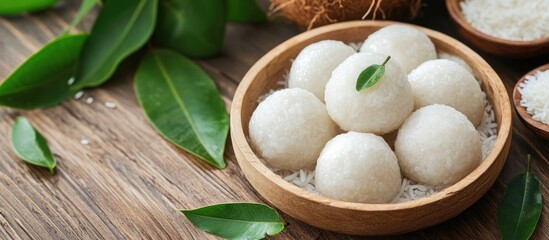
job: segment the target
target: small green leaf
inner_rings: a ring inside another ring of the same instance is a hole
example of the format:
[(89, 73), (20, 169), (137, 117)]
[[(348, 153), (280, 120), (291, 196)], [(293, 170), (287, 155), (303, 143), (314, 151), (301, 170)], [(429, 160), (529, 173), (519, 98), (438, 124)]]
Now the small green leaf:
[(18, 117), (12, 128), (11, 140), (13, 148), (17, 156), (26, 162), (31, 164), (49, 169), (52, 174), (54, 174), (54, 170), (56, 166), (56, 162), (47, 144), (47, 142), (39, 132), (35, 130), (27, 119), (23, 117)]
[(80, 58), (80, 62), (77, 73), (75, 86), (78, 88), (99, 86), (109, 79), (116, 69), (119, 64), (128, 56), (139, 49), (145, 44), (152, 34), (155, 24), (157, 8), (157, 0), (128, 0), (120, 1), (110, 0), (105, 2), (101, 11), (92, 29), (89, 37), (85, 44)]
[(278, 213), (273, 209), (263, 204), (249, 203), (227, 203), (208, 206), (192, 210), (181, 210), (188, 220), (198, 228), (204, 231), (226, 239), (260, 239), (278, 234), (284, 229), (284, 225)]
[(514, 178), (509, 184), (499, 205), (497, 216), (497, 221), (502, 240), (518, 240), (529, 239), (535, 229), (542, 210), (542, 195), (539, 181), (537, 177), (530, 172), (530, 155), (528, 155), (528, 165), (526, 173), (520, 175)]
[(359, 91), (369, 88), (376, 84), (383, 76), (385, 72), (385, 65), (389, 60), (391, 58), (389, 55), (381, 65), (375, 64), (371, 65), (361, 72), (357, 80), (356, 86), (356, 90)]
[(48, 8), (54, 5), (59, 0), (0, 0), (0, 15), (14, 15), (41, 10)]
[(227, 20), (230, 22), (265, 22), (267, 18), (265, 14), (257, 4), (256, 0), (226, 0), (227, 8)]
[(68, 32), (81, 22), (82, 20), (87, 14), (95, 5), (99, 3), (99, 0), (82, 0), (82, 2), (78, 11), (74, 17), (73, 18), (70, 24), (64, 32)]
[(187, 56), (201, 58), (214, 56), (218, 54), (222, 45), (225, 29), (226, 18), (225, 17), (225, 7), (224, 0), (160, 0), (159, 5), (159, 11), (156, 29), (153, 37), (155, 42), (159, 46), (174, 49)]
[(28, 109), (45, 107), (49, 107), (67, 99), (75, 92), (70, 90), (68, 81), (74, 76), (80, 51), (87, 37), (84, 33), (75, 35), (63, 35), (52, 41), (44, 46), (30, 57), (9, 76), (0, 86), (0, 105), (16, 108)]
[(226, 165), (223, 158), (223, 154), (229, 126), (228, 117), (222, 100), (212, 79), (195, 64), (184, 56), (170, 50), (152, 50), (142, 61), (137, 71), (135, 79), (135, 87), (138, 100), (149, 119), (159, 133), (174, 144), (218, 168), (223, 169)]

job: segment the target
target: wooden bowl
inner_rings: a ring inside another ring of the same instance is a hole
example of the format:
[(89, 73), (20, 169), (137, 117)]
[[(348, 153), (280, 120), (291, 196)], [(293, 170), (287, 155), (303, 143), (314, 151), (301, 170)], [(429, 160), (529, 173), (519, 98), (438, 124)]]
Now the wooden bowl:
[(515, 109), (524, 125), (531, 131), (545, 140), (549, 140), (549, 125), (543, 123), (535, 120), (532, 117), (526, 110), (526, 108), (521, 106), (520, 102), (522, 98), (522, 96), (518, 89), (520, 83), (523, 83), (526, 79), (526, 75), (534, 75), (538, 71), (549, 70), (549, 64), (547, 64), (534, 69), (523, 76), (516, 84), (513, 91), (513, 98)]
[(252, 149), (247, 139), (248, 133), (248, 124), (253, 111), (257, 106), (257, 98), (277, 87), (277, 83), (290, 68), (291, 62), (304, 47), (319, 40), (332, 39), (347, 42), (362, 42), (368, 35), (385, 26), (396, 23), (387, 21), (352, 21), (325, 26), (301, 34), (290, 39), (273, 49), (258, 61), (243, 78), (234, 96), (231, 111), (231, 137), (234, 149), (239, 165), (250, 183), (264, 199), (285, 213), (308, 224), (327, 230), (356, 235), (385, 235), (402, 233), (416, 230), (443, 222), (459, 214), (482, 197), (495, 181), (503, 166), (509, 150), (511, 135), (511, 105), (505, 88), (497, 74), (480, 56), (466, 46), (454, 39), (441, 33), (420, 27), (415, 27), (428, 35), (439, 50), (459, 56), (474, 68), (474, 73), (483, 83), (483, 88), (493, 106), (498, 124), (498, 136), (493, 149), (481, 165), (462, 180), (434, 195), (410, 202), (390, 204), (365, 204), (340, 201), (309, 192), (287, 182), (264, 165)]
[(449, 13), (453, 21), (457, 27), (458, 32), (467, 40), (479, 48), (489, 53), (499, 56), (514, 58), (528, 58), (545, 55), (549, 54), (549, 37), (530, 41), (520, 41), (508, 40), (491, 36), (481, 32), (469, 24), (465, 19), (461, 11), (461, 8), (459, 4), (462, 0), (446, 0), (446, 5)]

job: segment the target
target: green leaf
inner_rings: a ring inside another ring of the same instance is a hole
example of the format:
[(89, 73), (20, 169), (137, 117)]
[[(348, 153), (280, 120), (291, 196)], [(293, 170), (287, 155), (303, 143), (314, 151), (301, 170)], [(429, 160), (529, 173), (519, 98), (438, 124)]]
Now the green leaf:
[(99, 4), (99, 0), (82, 0), (82, 2), (78, 11), (74, 17), (73, 18), (70, 24), (64, 32), (68, 32), (82, 21), (82, 20), (93, 7), (97, 4)]
[(228, 21), (233, 22), (265, 22), (267, 18), (264, 12), (260, 8), (255, 0), (226, 0), (227, 6), (227, 17)]
[(44, 46), (30, 57), (9, 76), (0, 86), (0, 105), (16, 108), (28, 109), (46, 107), (50, 107), (63, 101), (70, 97), (75, 92), (70, 90), (68, 81), (74, 76), (80, 51), (87, 37), (84, 33), (75, 35), (63, 35), (52, 41)]
[(92, 29), (89, 37), (85, 44), (80, 58), (80, 62), (77, 73), (75, 86), (79, 88), (99, 86), (109, 79), (123, 59), (139, 49), (145, 44), (152, 34), (155, 24), (157, 8), (157, 0), (128, 0), (120, 1), (110, 0), (105, 2), (101, 11)]
[(268, 206), (262, 204), (250, 203), (227, 203), (208, 206), (192, 210), (181, 210), (188, 220), (198, 228), (204, 231), (226, 239), (262, 239), (268, 235), (271, 236), (278, 234), (284, 229), (284, 224), (276, 211)]
[(135, 87), (138, 100), (149, 119), (159, 133), (174, 144), (183, 149), (204, 160), (208, 163), (218, 168), (223, 169), (226, 165), (223, 158), (223, 154), (229, 126), (228, 117), (222, 100), (212, 79), (200, 68), (184, 56), (170, 50), (152, 50), (142, 61), (137, 71), (135, 79)]
[(356, 86), (356, 90), (359, 91), (369, 88), (376, 84), (383, 76), (385, 72), (385, 65), (389, 60), (391, 58), (389, 55), (381, 65), (375, 64), (371, 65), (361, 72), (357, 80)]
[(497, 221), (502, 240), (518, 240), (529, 239), (535, 229), (542, 210), (542, 195), (539, 181), (537, 177), (530, 172), (530, 155), (528, 155), (528, 165), (526, 173), (520, 175), (514, 178), (509, 184), (499, 205), (497, 216)]
[(210, 57), (218, 54), (222, 45), (226, 24), (224, 0), (160, 0), (159, 5), (157, 24), (154, 35), (154, 41), (159, 46), (176, 50), (185, 55), (191, 57)]
[(31, 164), (49, 169), (52, 174), (54, 174), (54, 170), (56, 166), (56, 162), (47, 144), (47, 142), (39, 132), (35, 130), (27, 119), (23, 117), (18, 117), (12, 128), (11, 140), (13, 148), (17, 156), (26, 162)]
[(59, 1), (57, 0), (0, 0), (0, 15), (14, 15), (21, 14), (27, 12), (31, 12), (49, 8)]

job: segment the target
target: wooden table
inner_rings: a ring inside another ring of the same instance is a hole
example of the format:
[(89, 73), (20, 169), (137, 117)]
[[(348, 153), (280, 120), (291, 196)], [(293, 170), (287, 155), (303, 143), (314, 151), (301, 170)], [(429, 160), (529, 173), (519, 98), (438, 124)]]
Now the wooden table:
[[(0, 239), (67, 239), (128, 238), (165, 239), (169, 238), (192, 239), (213, 238), (192, 226), (176, 209), (194, 208), (213, 203), (242, 201), (263, 202), (240, 172), (229, 141), (225, 157), (229, 166), (224, 170), (214, 169), (162, 139), (150, 126), (136, 100), (132, 86), (132, 74), (136, 60), (125, 63), (125, 70), (119, 72), (104, 86), (86, 91), (86, 97), (93, 97), (96, 102), (90, 105), (83, 100), (70, 100), (54, 108), (29, 111), (0, 108)], [(531, 153), (534, 158), (533, 169), (540, 178), (545, 198), (549, 197), (549, 144), (529, 132), (515, 115), (513, 119), (513, 139), (509, 157), (501, 175), (493, 187), (481, 200), (457, 217), (445, 223), (420, 231), (394, 237), (398, 239), (497, 239), (496, 209), (506, 185), (512, 177), (525, 171), (525, 155)], [(239, 81), (256, 60), (278, 44), (300, 32), (294, 25), (277, 21), (263, 25), (231, 24), (228, 28), (222, 54), (215, 58), (197, 61), (216, 81), (228, 108)], [(0, 18), (0, 78), (4, 78), (31, 54), (62, 31), (77, 9), (77, 2), (68, 1), (66, 5), (55, 9), (20, 17)], [(46, 170), (30, 166), (17, 159), (10, 146), (9, 133), (15, 117), (25, 115), (47, 139), (58, 161), (57, 175), (52, 176)], [(516, 80), (529, 70), (549, 61), (548, 57), (531, 60), (506, 60), (483, 54), (486, 59), (499, 74), (510, 94)], [(283, 218), (290, 225), (275, 239), (353, 239), (357, 238), (314, 228), (283, 214)], [(430, 0), (424, 14), (415, 23), (444, 32), (459, 39), (441, 1)], [(549, 204), (545, 201), (542, 216), (533, 239), (549, 239)], [(114, 101), (118, 106), (114, 110), (104, 107), (105, 101)], [(93, 14), (84, 21), (84, 29), (90, 29)], [(81, 139), (89, 139), (90, 145), (81, 145)]]

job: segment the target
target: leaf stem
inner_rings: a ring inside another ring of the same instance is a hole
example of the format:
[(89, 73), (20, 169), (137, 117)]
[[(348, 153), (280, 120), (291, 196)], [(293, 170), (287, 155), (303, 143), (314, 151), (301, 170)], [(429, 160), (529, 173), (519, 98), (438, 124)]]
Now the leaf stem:
[(527, 157), (527, 175), (530, 171), (531, 161), (531, 154), (528, 154)]
[(381, 65), (381, 66), (385, 66), (386, 63), (390, 60), (391, 56), (388, 56)]

